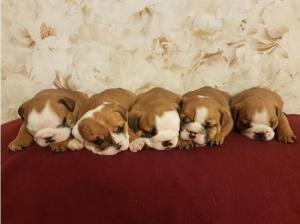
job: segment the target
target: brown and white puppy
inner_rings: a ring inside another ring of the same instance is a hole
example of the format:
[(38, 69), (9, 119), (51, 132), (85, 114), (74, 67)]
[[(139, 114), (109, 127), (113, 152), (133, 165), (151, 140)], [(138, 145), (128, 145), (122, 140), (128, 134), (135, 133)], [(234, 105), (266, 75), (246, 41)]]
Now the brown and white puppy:
[(78, 111), (88, 96), (80, 92), (64, 89), (46, 89), (48, 90), (43, 90), (38, 93), (31, 99), (22, 104), (19, 108), (18, 112), (24, 122), (21, 127), (17, 136), (8, 146), (9, 150), (14, 151), (21, 150), (27, 147), (34, 141), (40, 146), (43, 147), (49, 146), (54, 151), (65, 151), (67, 148), (67, 144), (70, 139), (71, 131), (72, 127), (75, 125)]
[(223, 91), (218, 90), (208, 86), (186, 93), (182, 97), (181, 109), (180, 111), (181, 125), (180, 138), (189, 141), (193, 141), (197, 145), (204, 146), (208, 144), (211, 145), (222, 145), (226, 136), (229, 134), (233, 127), (233, 122), (230, 111), (230, 95)]
[(180, 98), (177, 94), (162, 88), (153, 88), (145, 93), (138, 95), (135, 103), (129, 113), (129, 125), (134, 133), (131, 136), (130, 150), (134, 152), (141, 150), (145, 144), (151, 148), (161, 150), (173, 148), (177, 145), (180, 126), (180, 119), (178, 114)]
[(93, 152), (100, 155), (114, 155), (129, 148), (129, 135), (127, 119), (127, 112), (133, 104), (136, 99), (135, 95), (131, 92), (120, 88), (106, 90), (89, 98), (82, 110), (80, 112), (80, 116), (72, 131), (73, 136), (77, 139), (71, 140), (68, 146), (71, 150), (80, 149), (84, 147)]
[(266, 89), (257, 87), (255, 87), (243, 91), (232, 98), (231, 105), (232, 114), (235, 122), (236, 129), (249, 138), (264, 141), (268, 141), (274, 138), (276, 134), (279, 142), (286, 143), (292, 143), (295, 141), (296, 137), (293, 132), (285, 115), (282, 111), (283, 106), (283, 102), (280, 96), (276, 93)]

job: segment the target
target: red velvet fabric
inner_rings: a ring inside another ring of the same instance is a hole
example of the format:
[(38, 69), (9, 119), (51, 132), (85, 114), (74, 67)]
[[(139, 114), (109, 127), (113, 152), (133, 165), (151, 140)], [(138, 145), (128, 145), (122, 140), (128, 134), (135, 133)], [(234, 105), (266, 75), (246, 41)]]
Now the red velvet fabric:
[[(259, 142), (248, 139), (233, 132), (226, 140), (224, 146), (217, 148), (204, 147), (190, 151), (181, 151), (177, 150), (163, 151), (146, 150), (136, 153), (127, 151), (111, 157), (99, 156), (85, 150), (61, 153), (53, 153), (34, 144), (22, 152), (12, 153), (7, 151), (7, 145), (16, 135), (21, 123), (19, 120), (2, 125), (2, 224), (19, 224), (102, 223), (112, 224), (125, 223), (182, 224), (191, 223), (270, 224), (300, 224), (300, 144), (286, 145), (280, 144), (274, 141), (268, 142)], [(290, 114), (289, 119), (296, 134), (300, 140), (300, 116)]]

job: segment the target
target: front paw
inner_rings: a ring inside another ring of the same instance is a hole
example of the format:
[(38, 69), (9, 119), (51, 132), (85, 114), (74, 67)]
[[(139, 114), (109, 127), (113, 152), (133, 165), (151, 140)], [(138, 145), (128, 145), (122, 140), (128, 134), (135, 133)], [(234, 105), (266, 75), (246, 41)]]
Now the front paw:
[(145, 141), (144, 138), (138, 138), (136, 139), (130, 143), (129, 148), (131, 152), (137, 152), (141, 150), (144, 146), (145, 145)]
[(31, 142), (21, 139), (16, 139), (12, 141), (8, 146), (8, 150), (13, 151), (19, 151), (24, 149), (30, 145), (31, 143)]
[(215, 137), (209, 140), (208, 143), (209, 146), (221, 146), (224, 142), (224, 136), (222, 135), (217, 135), (219, 134), (215, 135)]
[(73, 138), (75, 139), (70, 140), (68, 143), (68, 148), (71, 150), (79, 150), (83, 148), (84, 147), (83, 143), (79, 141), (80, 140)]
[(294, 132), (289, 131), (291, 132), (283, 133), (278, 133), (277, 140), (281, 143), (287, 144), (291, 144), (295, 142), (296, 140), (296, 136), (292, 133)]
[(60, 142), (49, 145), (50, 149), (52, 150), (50, 151), (59, 152), (63, 152), (67, 150), (68, 148), (68, 142), (64, 141), (62, 142)]
[(178, 144), (178, 148), (181, 150), (188, 150), (193, 149), (195, 145), (193, 141), (191, 140), (186, 140), (180, 139)]

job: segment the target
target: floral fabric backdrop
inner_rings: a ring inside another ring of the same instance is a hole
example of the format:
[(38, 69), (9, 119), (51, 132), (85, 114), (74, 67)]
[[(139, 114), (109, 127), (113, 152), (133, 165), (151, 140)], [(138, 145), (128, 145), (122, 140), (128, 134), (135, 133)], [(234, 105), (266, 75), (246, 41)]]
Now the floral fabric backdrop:
[(257, 86), (266, 87), (278, 92), (285, 100), (285, 111), (289, 113), (300, 113), (300, 0), (134, 0), (2, 0), (2, 68), (2, 123), (16, 118), (18, 106), (42, 88), (60, 87), (81, 90), (91, 94), (113, 87), (122, 87), (138, 92), (153, 86), (160, 86), (181, 93), (198, 88), (204, 85), (210, 85), (234, 94), (248, 87)]

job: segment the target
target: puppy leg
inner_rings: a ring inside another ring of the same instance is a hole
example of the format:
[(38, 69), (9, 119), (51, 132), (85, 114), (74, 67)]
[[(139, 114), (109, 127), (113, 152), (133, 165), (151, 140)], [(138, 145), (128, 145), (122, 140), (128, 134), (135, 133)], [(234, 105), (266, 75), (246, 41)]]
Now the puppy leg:
[(18, 151), (23, 149), (27, 147), (33, 142), (33, 138), (31, 134), (27, 131), (25, 124), (23, 123), (20, 129), (16, 138), (9, 144), (8, 149), (11, 151)]
[(74, 138), (70, 137), (69, 138), (61, 142), (59, 142), (49, 145), (50, 149), (55, 152), (63, 152), (67, 150), (68, 148), (68, 146), (69, 142)]
[(282, 143), (289, 144), (293, 143), (296, 141), (296, 137), (293, 132), (290, 126), (287, 118), (285, 114), (283, 112), (282, 114), (279, 118), (278, 125), (276, 129), (275, 129), (277, 137), (277, 140)]
[(191, 140), (186, 140), (179, 138), (178, 140), (177, 147), (181, 150), (188, 150), (193, 149), (195, 145), (193, 141)]
[(232, 119), (231, 116), (226, 113), (224, 113), (224, 117), (222, 122), (221, 129), (220, 133), (217, 133), (210, 141), (209, 139), (209, 143), (212, 147), (213, 145), (220, 146), (224, 143), (224, 141), (225, 137), (232, 131), (234, 124)]
[(140, 137), (129, 128), (129, 141), (130, 143), (129, 148), (131, 152), (137, 152), (141, 150), (142, 150), (142, 149), (145, 145), (145, 139)]
[(71, 139), (68, 143), (68, 148), (73, 151), (75, 150), (79, 150), (83, 148), (84, 146), (82, 142), (75, 138)]

